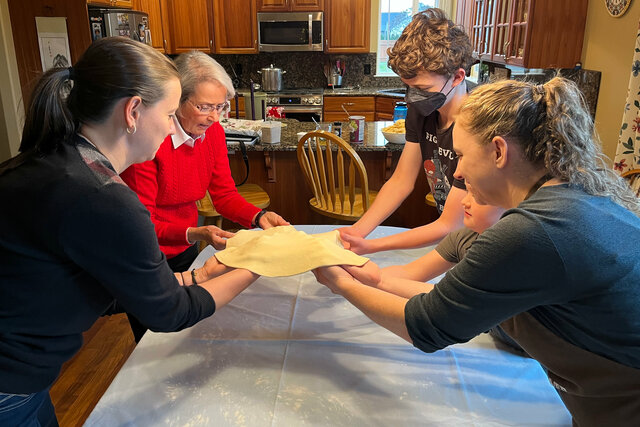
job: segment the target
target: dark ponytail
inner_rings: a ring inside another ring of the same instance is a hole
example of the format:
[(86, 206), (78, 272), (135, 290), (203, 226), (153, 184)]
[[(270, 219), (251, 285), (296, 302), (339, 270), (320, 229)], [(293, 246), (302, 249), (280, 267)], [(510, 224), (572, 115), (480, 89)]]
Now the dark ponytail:
[(140, 96), (144, 104), (151, 105), (164, 97), (166, 83), (173, 78), (180, 78), (175, 66), (168, 58), (147, 45), (124, 37), (107, 37), (93, 42), (72, 68), (55, 68), (45, 72), (38, 82), (33, 92), (26, 115), (20, 149), (21, 154), (0, 166), (0, 175), (22, 163), (30, 155), (45, 155), (54, 151), (62, 143), (74, 135), (83, 123), (101, 123), (107, 119), (118, 101), (127, 97)]
[(59, 143), (76, 133), (77, 125), (74, 121), (66, 101), (72, 87), (69, 78), (70, 70), (66, 68), (53, 68), (44, 73), (35, 87), (29, 103), (23, 130), (22, 140), (19, 148), (20, 152), (25, 153), (31, 151), (36, 151), (44, 154), (55, 150)]

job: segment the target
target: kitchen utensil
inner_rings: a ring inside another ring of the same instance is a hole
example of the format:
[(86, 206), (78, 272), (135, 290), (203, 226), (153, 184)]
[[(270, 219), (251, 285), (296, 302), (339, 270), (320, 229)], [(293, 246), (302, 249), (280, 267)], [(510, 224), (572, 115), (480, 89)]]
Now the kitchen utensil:
[(262, 89), (267, 92), (275, 92), (283, 90), (283, 84), (282, 75), (287, 72), (279, 68), (274, 67), (271, 63), (270, 67), (262, 68), (258, 73), (262, 75)]
[(312, 121), (314, 122), (316, 126), (316, 130), (320, 129), (320, 125), (312, 115), (311, 117)]
[(341, 103), (341, 107), (343, 110), (347, 115), (347, 117), (350, 117), (350, 114), (345, 107), (345, 106), (344, 102), (342, 105)]
[(336, 73), (334, 74), (330, 74), (327, 78), (327, 85), (330, 87), (341, 87), (342, 83), (342, 76)]

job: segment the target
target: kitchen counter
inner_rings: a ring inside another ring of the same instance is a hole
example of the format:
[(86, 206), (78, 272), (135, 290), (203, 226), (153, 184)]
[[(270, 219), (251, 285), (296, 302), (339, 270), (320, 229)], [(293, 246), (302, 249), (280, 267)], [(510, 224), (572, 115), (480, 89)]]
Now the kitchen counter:
[[(315, 123), (301, 122), (291, 119), (281, 120), (286, 126), (281, 129), (281, 142), (272, 144), (262, 143), (246, 147), (248, 151), (296, 151), (297, 145), (297, 132), (309, 132), (316, 129)], [(360, 152), (373, 152), (377, 151), (400, 152), (404, 146), (403, 144), (393, 144), (388, 142), (382, 134), (381, 129), (392, 124), (394, 122), (387, 121), (365, 122), (365, 131), (363, 143), (351, 144), (355, 151)], [(350, 137), (350, 130), (346, 121), (342, 123), (342, 138), (348, 142)], [(230, 146), (228, 150), (240, 150), (237, 146)]]
[[(273, 210), (293, 224), (337, 224), (336, 220), (321, 215), (310, 208), (307, 201), (313, 195), (302, 173), (297, 157), (297, 133), (316, 130), (313, 123), (301, 122), (291, 119), (282, 119), (286, 126), (282, 130), (282, 142), (275, 144), (257, 144), (253, 146), (247, 146), (247, 163), (237, 146), (228, 146), (228, 156), (232, 175), (236, 183), (242, 182), (248, 174), (247, 182), (259, 185), (269, 194), (270, 200), (269, 210)], [(366, 122), (365, 128), (364, 144), (350, 144), (357, 152), (366, 168), (370, 189), (378, 191), (392, 175), (402, 153), (403, 145), (387, 143), (380, 130), (392, 122)], [(438, 217), (436, 209), (425, 204), (425, 195), (429, 192), (427, 180), (422, 174), (416, 181), (414, 190), (397, 210), (385, 221), (384, 225), (415, 227), (432, 221)], [(229, 229), (239, 229), (240, 225), (233, 224), (225, 219), (224, 228)], [(344, 139), (349, 141), (349, 133), (345, 128)]]

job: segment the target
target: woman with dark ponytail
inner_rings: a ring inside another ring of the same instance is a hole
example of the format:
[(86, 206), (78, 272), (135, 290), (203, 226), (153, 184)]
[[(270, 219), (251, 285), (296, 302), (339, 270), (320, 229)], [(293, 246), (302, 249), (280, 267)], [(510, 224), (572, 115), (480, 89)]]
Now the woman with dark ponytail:
[(405, 300), (365, 285), (378, 279), (375, 271), (349, 270), (359, 281), (339, 267), (318, 269), (318, 279), (362, 310), (366, 315), (428, 353), (458, 342), (463, 342), (499, 324), (530, 356), (540, 361), (577, 426), (640, 425), (640, 203), (626, 183), (607, 166), (579, 89), (567, 79), (555, 78), (543, 85), (507, 80), (480, 86), (469, 95), (458, 115), (453, 145), (459, 159), (455, 177), (463, 180), (478, 203), (499, 206), (507, 210), (498, 222), (479, 236), (464, 258), (429, 292)]
[(28, 108), (19, 155), (0, 165), (0, 222), (2, 229), (0, 233), (0, 426), (58, 425), (48, 392), (62, 365), (82, 346), (82, 335), (100, 316), (113, 310), (114, 301), (154, 331), (175, 331), (191, 326), (228, 302), (258, 277), (245, 270), (229, 270), (212, 259), (201, 269), (173, 274), (159, 248), (149, 213), (117, 174), (131, 165), (152, 159), (165, 137), (174, 132), (173, 116), (179, 104), (181, 89), (178, 73), (171, 61), (147, 45), (126, 38), (112, 37), (95, 41), (72, 68), (58, 68), (47, 71), (38, 82)]

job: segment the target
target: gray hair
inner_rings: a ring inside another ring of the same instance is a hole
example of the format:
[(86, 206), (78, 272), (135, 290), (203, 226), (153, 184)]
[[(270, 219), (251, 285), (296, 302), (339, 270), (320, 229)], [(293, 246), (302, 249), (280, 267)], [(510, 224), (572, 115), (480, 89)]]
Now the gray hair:
[(185, 102), (195, 91), (197, 85), (204, 82), (220, 83), (227, 91), (226, 98), (229, 99), (235, 95), (235, 90), (231, 79), (222, 66), (216, 61), (205, 53), (198, 51), (191, 51), (179, 55), (175, 60), (175, 64), (180, 74), (180, 80), (182, 88), (181, 104)]

